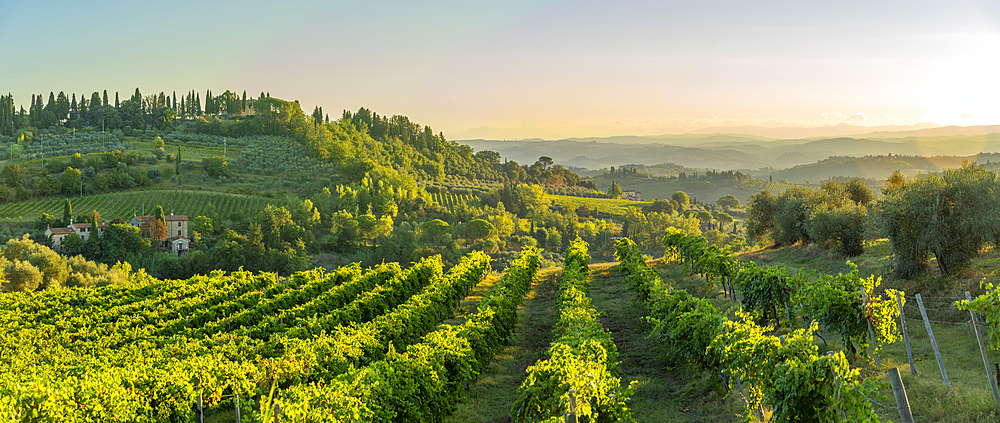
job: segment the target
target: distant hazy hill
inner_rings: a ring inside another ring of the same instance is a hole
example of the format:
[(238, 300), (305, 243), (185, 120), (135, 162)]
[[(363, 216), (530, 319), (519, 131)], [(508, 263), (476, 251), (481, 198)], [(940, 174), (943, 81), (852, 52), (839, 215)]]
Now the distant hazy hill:
[(504, 141), (464, 140), (459, 143), (468, 144), (476, 150), (491, 150), (499, 152), (502, 157), (523, 164), (532, 164), (541, 156), (551, 156), (557, 164), (597, 169), (626, 164), (638, 164), (653, 165), (663, 163), (675, 163), (695, 168), (732, 169), (754, 169), (770, 165), (770, 161), (763, 161), (759, 158), (739, 150), (722, 148), (712, 149), (651, 143), (643, 144), (625, 144), (608, 142), (563, 140), (557, 141)]
[[(699, 134), (712, 133), (720, 133), (750, 135), (773, 138), (801, 138), (834, 137), (869, 134), (876, 132), (891, 133), (903, 131), (912, 131), (941, 126), (933, 123), (920, 123), (913, 125), (861, 126), (843, 123), (842, 124), (809, 128), (787, 127), (772, 128), (756, 126), (722, 127), (713, 127), (700, 129), (692, 132)], [(944, 133), (941, 135), (950, 135), (963, 134), (961, 132)]]
[[(784, 180), (794, 183), (800, 183), (807, 179), (815, 182), (837, 177), (851, 177), (874, 178), (878, 180), (885, 180), (894, 170), (899, 170), (904, 176), (913, 176), (920, 173), (927, 173), (939, 171), (944, 169), (960, 167), (965, 160), (982, 164), (991, 163), (996, 164), (1000, 158), (1000, 154), (982, 154), (969, 156), (943, 156), (923, 157), (901, 156), (834, 157), (814, 163), (796, 166), (785, 170), (750, 172), (756, 176), (765, 178), (771, 176), (775, 181)], [(988, 165), (987, 168), (994, 170), (995, 165)]]
[[(502, 156), (522, 164), (533, 162), (542, 156), (550, 156), (559, 164), (594, 169), (631, 164), (653, 165), (663, 163), (672, 163), (698, 169), (708, 168), (722, 170), (784, 169), (817, 162), (831, 157), (848, 156), (855, 157), (893, 155), (916, 156), (970, 156), (982, 153), (1000, 152), (1000, 133), (981, 133), (991, 131), (1000, 131), (1000, 127), (982, 126), (978, 127), (945, 127), (899, 132), (882, 132), (863, 136), (819, 138), (775, 139), (758, 136), (723, 134), (697, 134), (646, 136), (627, 136), (603, 138), (578, 138), (555, 141), (533, 140), (503, 141), (481, 140), (461, 140), (477, 150), (489, 149), (499, 152)], [(954, 134), (962, 131), (969, 134)]]
[(966, 127), (956, 126), (950, 126), (931, 128), (903, 131), (881, 131), (871, 132), (866, 135), (870, 138), (875, 138), (916, 137), (938, 137), (962, 135), (970, 136), (975, 135), (983, 135), (1000, 133), (1000, 125), (994, 125), (990, 126), (970, 126)]

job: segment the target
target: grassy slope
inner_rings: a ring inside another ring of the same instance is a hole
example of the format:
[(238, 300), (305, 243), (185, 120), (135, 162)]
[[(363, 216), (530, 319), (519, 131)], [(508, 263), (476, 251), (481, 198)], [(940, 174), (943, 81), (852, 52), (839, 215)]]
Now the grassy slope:
[[(779, 194), (796, 184), (780, 182), (781, 178), (775, 177), (775, 182), (768, 182), (766, 174), (761, 180), (756, 180), (752, 183), (742, 183), (738, 185), (687, 180), (683, 181), (663, 181), (652, 178), (639, 178), (635, 177), (619, 178), (604, 175), (593, 178), (599, 190), (605, 191), (614, 179), (623, 189), (640, 191), (645, 200), (662, 199), (669, 199), (677, 191), (682, 191), (704, 203), (713, 203), (725, 195), (733, 195), (742, 202), (746, 202), (749, 197), (766, 188), (773, 193)], [(818, 187), (817, 184), (804, 185), (814, 189)]]
[(596, 198), (581, 197), (560, 195), (548, 195), (547, 197), (555, 204), (563, 207), (569, 210), (574, 210), (586, 203), (590, 209), (594, 211), (600, 213), (620, 216), (624, 216), (628, 207), (641, 207), (652, 203), (651, 202), (626, 200), (620, 199)]
[[(953, 304), (954, 300), (964, 298), (964, 291), (969, 290), (975, 296), (979, 291), (979, 282), (983, 277), (996, 282), (998, 253), (986, 252), (966, 270), (955, 276), (942, 276), (933, 272), (913, 282), (891, 279), (892, 253), (889, 244), (885, 240), (866, 247), (865, 254), (850, 259), (857, 264), (862, 275), (883, 275), (883, 287), (891, 287), (905, 290), (908, 299), (904, 309), (917, 375), (911, 374), (903, 340), (886, 347), (881, 356), (883, 367), (878, 376), (886, 381), (885, 368), (898, 367), (902, 375), (916, 422), (1000, 422), (1000, 408), (993, 402), (977, 341), (971, 326), (969, 314), (957, 310)], [(793, 246), (745, 253), (738, 257), (744, 260), (752, 260), (760, 264), (833, 274), (849, 271), (845, 258), (813, 248)], [(949, 391), (944, 385), (934, 353), (917, 304), (912, 296), (921, 293), (953, 389)], [(841, 348), (840, 341), (834, 336), (824, 333), (832, 348)], [(881, 415), (896, 420), (899, 416), (892, 410), (885, 410)], [(1000, 354), (991, 351), (991, 363), (999, 360)], [(874, 370), (874, 363), (857, 363)], [(884, 404), (892, 405), (894, 401), (890, 397)]]

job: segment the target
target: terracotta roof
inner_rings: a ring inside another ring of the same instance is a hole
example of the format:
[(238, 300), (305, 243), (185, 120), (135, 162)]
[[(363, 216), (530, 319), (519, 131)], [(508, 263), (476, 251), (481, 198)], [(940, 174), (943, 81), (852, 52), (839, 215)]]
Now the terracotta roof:
[[(165, 215), (165, 221), (185, 221), (189, 220), (186, 215)], [(144, 222), (153, 218), (153, 216), (134, 216)]]
[(185, 240), (189, 242), (191, 241), (187, 237), (179, 236), (174, 236), (176, 237), (167, 238), (166, 241), (171, 242), (173, 242), (177, 240)]
[[(77, 228), (91, 228), (93, 224), (89, 223), (75, 223), (71, 225)], [(99, 222), (98, 224), (98, 228), (101, 228), (106, 227), (110, 224), (106, 222)]]
[(49, 228), (49, 231), (54, 235), (63, 235), (72, 234), (76, 232), (69, 228), (63, 228), (59, 227), (61, 228)]

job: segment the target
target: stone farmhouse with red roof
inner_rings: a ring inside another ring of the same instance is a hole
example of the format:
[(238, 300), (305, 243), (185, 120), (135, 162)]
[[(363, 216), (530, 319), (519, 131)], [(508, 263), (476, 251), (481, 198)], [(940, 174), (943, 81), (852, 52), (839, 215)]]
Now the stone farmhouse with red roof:
[[(188, 237), (188, 217), (185, 215), (176, 215), (172, 214), (164, 217), (168, 238), (162, 241), (160, 247), (175, 254), (183, 254), (189, 252), (190, 240)], [(135, 216), (128, 222), (133, 226), (140, 227), (143, 222), (153, 219), (153, 216)]]
[[(188, 219), (186, 215), (172, 215), (165, 216), (165, 225), (167, 230), (168, 238), (162, 241), (159, 247), (175, 254), (183, 254), (189, 252), (190, 242), (188, 235)], [(44, 235), (52, 240), (52, 248), (57, 251), (61, 250), (65, 238), (73, 234), (80, 236), (85, 242), (94, 231), (92, 223), (72, 223), (66, 227), (47, 228)], [(143, 222), (153, 219), (153, 216), (135, 216), (129, 222), (131, 226), (140, 227)], [(100, 222), (97, 231), (99, 236), (108, 223)]]
[[(72, 223), (66, 227), (47, 228), (44, 235), (52, 240), (52, 248), (57, 251), (61, 250), (62, 244), (66, 237), (72, 234), (80, 236), (84, 241), (88, 240), (90, 236), (94, 231), (92, 223)], [(98, 224), (97, 232), (99, 237), (102, 230), (109, 224), (102, 222)]]

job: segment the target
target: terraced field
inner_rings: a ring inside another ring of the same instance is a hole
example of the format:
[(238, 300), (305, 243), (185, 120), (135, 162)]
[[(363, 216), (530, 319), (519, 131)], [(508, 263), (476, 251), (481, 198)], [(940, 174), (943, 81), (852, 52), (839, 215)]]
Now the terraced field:
[[(208, 213), (210, 204), (220, 216), (228, 216), (234, 212), (241, 211), (249, 217), (269, 204), (283, 206), (287, 204), (286, 200), (211, 192), (180, 190), (143, 190), (110, 193), (70, 198), (74, 212), (78, 214), (97, 210), (106, 221), (118, 217), (128, 218), (136, 214), (148, 214), (158, 205), (162, 206), (165, 213), (184, 214), (192, 216), (204, 215)], [(0, 205), (0, 218), (34, 220), (44, 212), (55, 216), (63, 214), (64, 198), (51, 198), (9, 203)]]

